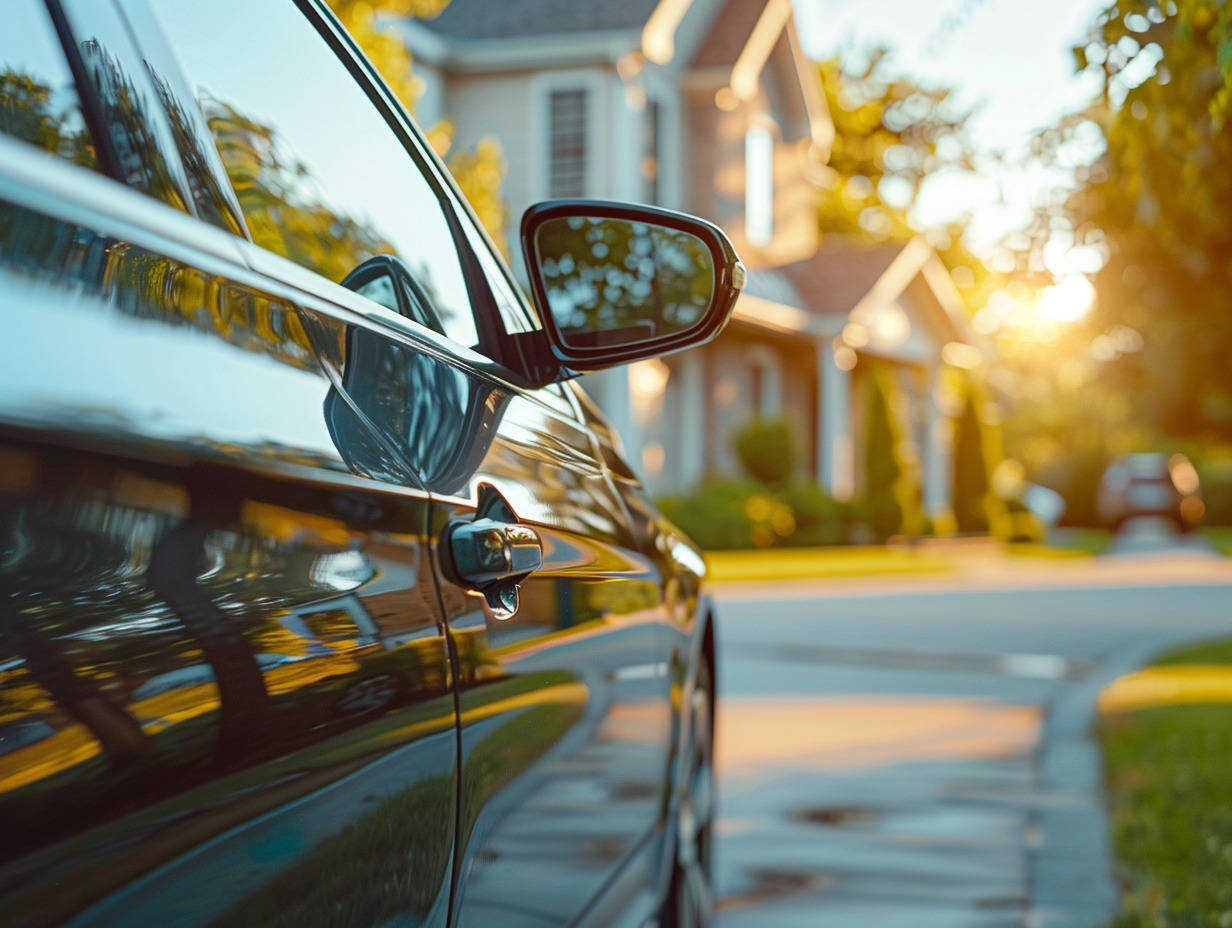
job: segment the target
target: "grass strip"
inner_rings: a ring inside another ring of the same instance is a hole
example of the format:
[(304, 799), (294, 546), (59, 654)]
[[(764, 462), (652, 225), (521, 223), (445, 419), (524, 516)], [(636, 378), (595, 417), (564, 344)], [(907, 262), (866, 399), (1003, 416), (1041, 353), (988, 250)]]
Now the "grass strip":
[[(1232, 925), (1232, 759), (1232, 643), (1223, 642), (1174, 653), (1141, 672), (1123, 677), (1105, 691), (1138, 692), (1138, 699), (1102, 699), (1098, 732), (1104, 749), (1106, 795), (1110, 810), (1118, 878), (1122, 888), (1124, 913), (1114, 921), (1115, 928), (1222, 928)], [(1192, 687), (1151, 685), (1161, 673), (1183, 681), (1188, 666), (1211, 701), (1194, 705)], [(1228, 678), (1227, 696), (1221, 702), (1209, 682), (1221, 672)], [(1140, 697), (1154, 693), (1154, 699)]]
[(1199, 529), (1209, 540), (1219, 553), (1226, 555), (1232, 555), (1232, 527), (1228, 526), (1212, 526)]
[(710, 578), (716, 582), (739, 581), (770, 581), (792, 579), (832, 579), (884, 575), (953, 572), (957, 567), (950, 558), (904, 548), (869, 546), (865, 547), (770, 549), (708, 552), (706, 558), (710, 568)]

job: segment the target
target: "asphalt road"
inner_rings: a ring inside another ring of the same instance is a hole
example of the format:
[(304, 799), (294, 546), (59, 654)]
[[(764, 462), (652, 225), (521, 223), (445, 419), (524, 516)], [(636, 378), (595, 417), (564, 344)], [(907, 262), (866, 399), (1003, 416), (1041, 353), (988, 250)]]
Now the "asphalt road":
[(1116, 904), (1096, 750), (1088, 735), (1101, 686), (1173, 646), (1212, 637), (1232, 637), (1232, 563), (1211, 553), (1165, 541), (1082, 563), (1013, 560), (990, 552), (973, 553), (956, 576), (823, 585), (730, 586), (719, 591), (720, 709), (718, 736), (719, 817), (716, 858), (717, 928), (865, 928), (983, 928), (1105, 925)]

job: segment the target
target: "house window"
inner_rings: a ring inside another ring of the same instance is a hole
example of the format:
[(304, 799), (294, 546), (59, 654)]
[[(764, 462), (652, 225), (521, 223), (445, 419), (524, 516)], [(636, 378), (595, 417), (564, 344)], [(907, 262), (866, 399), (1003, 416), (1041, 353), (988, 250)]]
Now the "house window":
[(745, 204), (746, 234), (750, 244), (760, 246), (768, 244), (773, 236), (773, 201), (774, 189), (773, 166), (774, 142), (771, 132), (762, 126), (748, 129), (745, 141), (746, 176), (745, 181)]
[(782, 413), (782, 383), (781, 360), (777, 352), (765, 345), (754, 344), (747, 347), (745, 356), (748, 364), (748, 379), (750, 404), (754, 415), (764, 418), (774, 418)]
[(659, 202), (660, 141), (660, 105), (654, 101), (648, 101), (643, 111), (641, 148), (642, 156), (640, 168), (641, 186), (641, 201), (654, 206)]
[(565, 90), (551, 92), (549, 105), (550, 159), (550, 197), (555, 198), (585, 197), (587, 160), (586, 90)]

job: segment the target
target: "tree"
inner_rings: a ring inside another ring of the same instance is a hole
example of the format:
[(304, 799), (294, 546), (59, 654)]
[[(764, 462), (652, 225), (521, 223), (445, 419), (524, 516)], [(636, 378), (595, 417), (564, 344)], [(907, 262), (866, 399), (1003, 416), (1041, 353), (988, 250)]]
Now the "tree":
[[(823, 236), (838, 236), (860, 243), (905, 242), (923, 233), (948, 268), (969, 312), (975, 314), (1007, 281), (1005, 275), (991, 271), (962, 241), (967, 221), (965, 216), (943, 228), (920, 229), (912, 212), (929, 179), (944, 172), (975, 172), (975, 152), (967, 131), (968, 113), (957, 108), (948, 89), (927, 87), (893, 72), (887, 51), (878, 48), (853, 64), (836, 58), (819, 63), (819, 74), (836, 132), (829, 163), (830, 181), (819, 197), (819, 223)], [(887, 473), (877, 478), (869, 471), (869, 506), (881, 512), (873, 520), (883, 529), (895, 521), (894, 505), (907, 515), (908, 528), (923, 521), (917, 488), (910, 484), (911, 477)], [(893, 456), (880, 450), (866, 462), (872, 469), (892, 467)], [(953, 370), (948, 378), (977, 390), (974, 372)], [(887, 406), (884, 414), (870, 411), (870, 434), (878, 421), (890, 422)], [(884, 438), (869, 435), (869, 448), (880, 447)], [(884, 486), (874, 492), (878, 480)]]
[[(386, 20), (401, 18), (434, 18), (448, 5), (449, 0), (328, 0), (330, 6), (409, 112), (414, 112), (415, 103), (422, 91), (422, 84), (413, 74), (411, 56), (402, 41), (386, 27)], [(454, 128), (448, 118), (425, 130), (429, 141), (447, 164), (457, 183), (496, 245), (508, 258), (508, 247), (504, 233), (508, 211), (500, 194), (505, 167), (499, 144), (494, 138), (483, 139), (473, 150), (451, 150)]]
[(1228, 124), (1232, 67), (1232, 7), (1219, 0), (1180, 0), (1158, 4), (1137, 0), (1116, 0), (1101, 13), (1084, 45), (1074, 50), (1078, 67), (1100, 77), (1101, 93), (1088, 109), (1041, 136), (1040, 153), (1054, 155), (1083, 144), (1103, 151), (1094, 162), (1078, 166), (1079, 189), (1059, 208), (1049, 211), (1042, 221), (1068, 223), (1079, 243), (1103, 245), (1107, 261), (1094, 279), (1098, 300), (1086, 334), (1102, 385), (1127, 397), (1131, 422), (1165, 434), (1232, 439), (1232, 367), (1225, 362), (1232, 345), (1232, 226), (1227, 219), (1232, 207), (1232, 128)]
[(974, 395), (969, 392), (961, 414), (956, 424), (953, 473), (953, 505), (955, 519), (959, 532), (980, 533), (988, 531), (989, 523), (987, 496), (990, 487), (982, 427), (977, 414)]
[(1005, 284), (1002, 276), (991, 271), (963, 244), (966, 217), (941, 228), (921, 229), (912, 214), (921, 192), (931, 177), (948, 172), (975, 172), (975, 152), (966, 127), (970, 114), (956, 107), (948, 88), (929, 88), (894, 72), (890, 55), (882, 48), (854, 58), (825, 60), (818, 65), (821, 83), (836, 132), (828, 164), (830, 181), (819, 197), (820, 232), (864, 243), (905, 242), (923, 232), (946, 264), (972, 313), (982, 307), (990, 294)]
[(8, 69), (0, 72), (0, 133), (28, 141), (50, 152), (93, 168), (96, 163), (89, 136), (73, 108), (63, 104), (58, 105), (50, 87), (36, 80), (27, 74)]
[(820, 219), (822, 230), (866, 241), (907, 240), (917, 233), (909, 215), (928, 176), (946, 167), (970, 167), (970, 148), (965, 137), (966, 114), (953, 107), (948, 90), (924, 88), (911, 80), (890, 74), (888, 51), (876, 48), (854, 67), (834, 58), (819, 63), (821, 81), (836, 132), (828, 165), (833, 172), (833, 182), (821, 199)]
[(900, 451), (902, 443), (901, 430), (895, 416), (891, 396), (896, 388), (884, 371), (873, 369), (868, 376), (867, 405), (867, 431), (864, 453), (865, 494), (862, 505), (864, 518), (879, 537), (886, 537), (903, 531), (906, 515), (903, 503), (905, 472)]

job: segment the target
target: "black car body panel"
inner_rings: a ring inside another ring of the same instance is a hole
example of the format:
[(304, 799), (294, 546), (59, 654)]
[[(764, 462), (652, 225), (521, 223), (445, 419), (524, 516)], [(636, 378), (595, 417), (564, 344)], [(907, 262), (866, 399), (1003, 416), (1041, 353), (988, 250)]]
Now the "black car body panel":
[[(185, 77), (177, 68), (176, 34), (151, 28), (143, 0), (91, 4), (21, 0), (49, 50), (57, 36), (82, 104), (39, 149), (0, 122), (0, 897), (3, 925), (563, 925), (652, 916), (668, 891), (690, 737), (689, 691), (714, 648), (700, 556), (649, 505), (601, 420), (573, 385), (531, 388), (511, 281), (411, 123), (391, 107), (384, 114), (407, 144), (406, 170), (426, 177), (456, 241), (477, 343), (461, 345), (428, 318), (402, 315), (261, 246)], [(485, 487), (498, 492), (542, 545), (543, 567), (521, 580), (517, 612), (503, 619), (443, 569), (446, 527), (472, 518)], [(281, 4), (312, 23), (374, 102), (389, 103), (322, 8)]]

